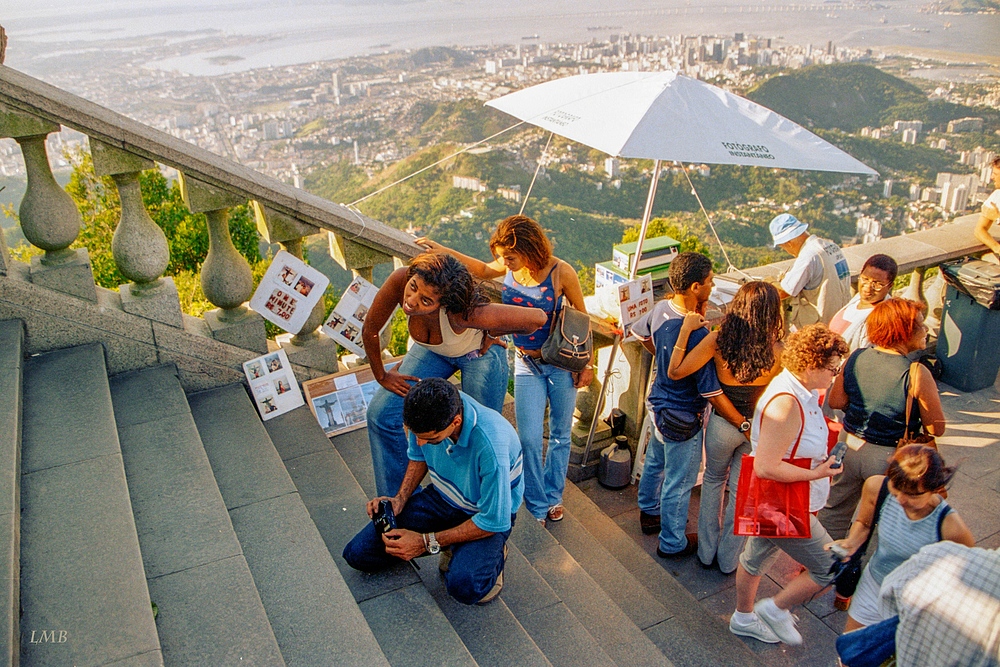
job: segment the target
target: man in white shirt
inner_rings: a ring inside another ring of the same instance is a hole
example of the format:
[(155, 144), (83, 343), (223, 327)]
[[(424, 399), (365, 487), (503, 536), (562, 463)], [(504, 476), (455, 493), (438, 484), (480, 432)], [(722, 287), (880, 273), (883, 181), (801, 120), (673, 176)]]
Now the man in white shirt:
[(775, 247), (780, 247), (796, 258), (792, 267), (781, 277), (778, 287), (782, 299), (787, 299), (785, 310), (786, 327), (795, 330), (814, 323), (828, 324), (835, 313), (847, 304), (851, 297), (850, 286), (850, 269), (841, 249), (833, 242), (807, 233), (808, 226), (790, 214), (784, 213), (773, 218), (769, 227)]
[(994, 262), (1000, 257), (1000, 243), (990, 233), (990, 228), (1000, 216), (1000, 156), (991, 161), (993, 183), (996, 188), (982, 206), (981, 213), (975, 232), (976, 239), (983, 243), (992, 253)]
[(870, 346), (866, 322), (875, 305), (891, 297), (893, 284), (898, 272), (898, 264), (890, 257), (883, 254), (876, 254), (866, 260), (859, 277), (857, 294), (840, 310), (835, 314), (829, 323), (829, 328), (843, 337), (852, 351)]

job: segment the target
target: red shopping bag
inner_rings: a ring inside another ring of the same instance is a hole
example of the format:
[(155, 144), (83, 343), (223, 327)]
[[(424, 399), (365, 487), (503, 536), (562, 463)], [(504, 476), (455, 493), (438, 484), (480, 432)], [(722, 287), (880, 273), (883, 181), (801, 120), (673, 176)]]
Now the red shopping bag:
[[(783, 482), (759, 478), (754, 471), (754, 455), (744, 454), (737, 489), (735, 510), (734, 533), (741, 536), (756, 536), (774, 538), (807, 538), (811, 536), (810, 515), (810, 485), (809, 481)], [(794, 446), (785, 462), (807, 469), (811, 468), (811, 459), (795, 457), (804, 430), (804, 414), (801, 406), (796, 399), (800, 413), (802, 425)]]

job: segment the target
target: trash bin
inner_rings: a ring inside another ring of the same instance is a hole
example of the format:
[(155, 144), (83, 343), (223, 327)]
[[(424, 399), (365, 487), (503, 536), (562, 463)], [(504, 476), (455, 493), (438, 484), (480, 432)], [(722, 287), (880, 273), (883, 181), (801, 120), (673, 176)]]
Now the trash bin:
[(941, 267), (947, 286), (937, 347), (937, 356), (943, 367), (942, 381), (962, 391), (975, 391), (994, 385), (1000, 368), (1000, 297), (1000, 267), (980, 261), (943, 265)]

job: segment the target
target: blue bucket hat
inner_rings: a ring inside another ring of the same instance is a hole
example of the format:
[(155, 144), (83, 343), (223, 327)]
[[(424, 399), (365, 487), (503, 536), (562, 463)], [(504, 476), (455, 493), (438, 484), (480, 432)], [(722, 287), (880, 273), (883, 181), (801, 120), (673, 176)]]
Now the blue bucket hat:
[(777, 247), (794, 239), (807, 231), (808, 225), (802, 222), (792, 215), (787, 213), (783, 213), (770, 220), (769, 229), (773, 239), (773, 245)]

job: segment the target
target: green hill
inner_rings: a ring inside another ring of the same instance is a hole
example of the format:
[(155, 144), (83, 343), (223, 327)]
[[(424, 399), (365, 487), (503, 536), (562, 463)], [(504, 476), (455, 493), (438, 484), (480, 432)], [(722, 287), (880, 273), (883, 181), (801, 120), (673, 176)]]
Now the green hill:
[(748, 91), (747, 97), (807, 127), (854, 131), (866, 126), (878, 126), (882, 124), (885, 111), (894, 106), (908, 104), (917, 105), (926, 102), (925, 94), (915, 86), (874, 67), (858, 64), (837, 64), (822, 66), (812, 66), (770, 78)]

